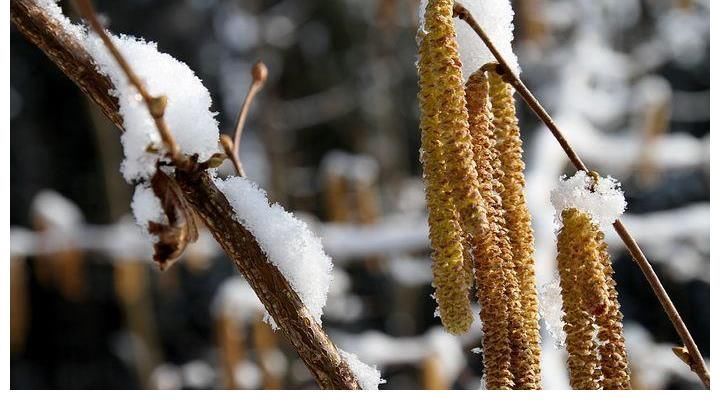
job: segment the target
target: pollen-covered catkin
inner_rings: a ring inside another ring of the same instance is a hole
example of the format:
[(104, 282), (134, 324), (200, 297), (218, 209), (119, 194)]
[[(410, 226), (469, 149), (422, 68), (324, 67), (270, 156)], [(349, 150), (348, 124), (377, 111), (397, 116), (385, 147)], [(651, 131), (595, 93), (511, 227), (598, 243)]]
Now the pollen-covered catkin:
[(600, 389), (599, 361), (594, 316), (588, 309), (589, 292), (593, 293), (599, 291), (588, 285), (595, 282), (587, 280), (598, 273), (604, 274), (599, 262), (592, 221), (588, 215), (574, 208), (562, 210), (562, 228), (558, 234), (557, 243), (557, 258), (563, 304), (566, 338), (570, 384), (573, 389)]
[(488, 94), (489, 87), (486, 75), (482, 70), (471, 75), (466, 85), (466, 95), (470, 129), (481, 194), (486, 205), (488, 224), (485, 234), (473, 238), (473, 250), (476, 262), (475, 268), (477, 295), (481, 308), (480, 315), (483, 326), (483, 356), (487, 389), (510, 389), (514, 387), (513, 370), (517, 364), (522, 364), (522, 357), (514, 357), (511, 341), (515, 338), (524, 340), (521, 334), (522, 327), (518, 321), (521, 309), (518, 285), (515, 277), (511, 248), (505, 227), (501, 198), (499, 192), (503, 188), (496, 174), (501, 173), (492, 138), (493, 127)]
[[(463, 242), (474, 230), (462, 229), (469, 227), (460, 223), (475, 220), (475, 226), (481, 226), (484, 214), (477, 187), (477, 174), (470, 175), (475, 184), (467, 184), (458, 178), (458, 166), (464, 164), (475, 170), (469, 153), (463, 156), (462, 138), (468, 139), (467, 114), (464, 105), (464, 91), (461, 84), (459, 62), (452, 18), (452, 0), (429, 1), (425, 14), (425, 34), (419, 45), (419, 60), (418, 64), (421, 143), (421, 158), (428, 211), (433, 262), (433, 272), (436, 297), (442, 322), (449, 332), (457, 334), (467, 331), (473, 320), (469, 297), (470, 282), (468, 261), (464, 257)], [(462, 102), (461, 110), (456, 109), (458, 97)], [(464, 189), (467, 195), (460, 195)], [(473, 199), (473, 189), (476, 194)]]
[(460, 217), (461, 226), (467, 234), (474, 236), (481, 233), (486, 223), (484, 207), (480, 195), (468, 127), (468, 122), (461, 68), (452, 13), (454, 1), (450, 0), (430, 0), (425, 11), (425, 34), (419, 44), (419, 97), (421, 117), (435, 116), (433, 129), (423, 129), (428, 138), (436, 139), (442, 142), (442, 152), (446, 159), (445, 170), (448, 189)]
[(621, 390), (630, 389), (630, 377), (627, 354), (624, 341), (622, 320), (623, 316), (621, 312), (615, 280), (613, 278), (614, 273), (608, 251), (608, 247), (603, 232), (597, 228), (596, 237), (600, 261), (604, 271), (609, 299), (607, 310), (596, 318), (596, 322), (599, 328), (598, 337), (600, 344), (599, 350), (600, 356), (600, 366), (603, 377), (602, 384), (604, 390)]
[(499, 178), (502, 185), (501, 196), (505, 222), (512, 250), (516, 276), (518, 280), (523, 318), (523, 331), (531, 351), (532, 369), (536, 380), (527, 379), (529, 389), (535, 383), (540, 384), (540, 341), (538, 301), (534, 268), (534, 241), (530, 215), (524, 195), (525, 179), (523, 173), (525, 166), (522, 157), (522, 143), (516, 114), (512, 87), (503, 81), (502, 77), (495, 72), (493, 64), (483, 67), (487, 72), (490, 88), (490, 100), (492, 108), (495, 146), (500, 162), (501, 173)]

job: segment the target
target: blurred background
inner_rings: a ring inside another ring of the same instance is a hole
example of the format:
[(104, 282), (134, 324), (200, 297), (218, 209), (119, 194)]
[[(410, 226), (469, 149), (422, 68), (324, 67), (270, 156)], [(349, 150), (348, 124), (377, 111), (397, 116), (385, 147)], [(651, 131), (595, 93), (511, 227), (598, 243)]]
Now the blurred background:
[[(482, 375), (482, 356), (471, 351), (482, 344), (478, 322), (463, 338), (447, 334), (434, 314), (423, 188), (420, 180), (416, 61), (417, 0), (95, 0), (111, 29), (157, 41), (160, 49), (187, 63), (211, 90), (222, 131), (229, 133), (251, 79), (250, 66), (261, 58), (269, 68), (269, 80), (252, 107), (240, 154), (248, 175), (269, 192), (270, 197), (303, 218), (322, 239), (337, 268), (322, 323), (338, 346), (381, 368), (386, 389), (477, 389)], [(263, 310), (255, 295), (206, 232), (169, 271), (159, 272), (150, 262), (150, 247), (129, 215), (132, 190), (118, 172), (122, 156), (119, 133), (61, 72), (15, 30), (11, 28), (11, 335), (11, 388), (16, 389), (154, 388), (177, 389), (240, 388), (315, 388), (315, 383), (291, 347), (262, 321)], [(547, 107), (590, 167), (621, 180), (629, 205), (625, 221), (648, 256), (709, 362), (709, 0), (515, 0), (515, 44), (525, 81)], [(522, 104), (518, 104), (527, 165), (527, 193), (536, 233), (537, 271), (543, 314), (543, 381), (546, 389), (568, 389), (554, 280), (554, 217), (548, 194), (560, 176), (573, 170), (549, 134)], [(610, 235), (635, 389), (700, 389), (700, 382), (669, 349), (680, 342), (641, 273), (614, 233)], [(219, 174), (233, 173), (226, 161)]]

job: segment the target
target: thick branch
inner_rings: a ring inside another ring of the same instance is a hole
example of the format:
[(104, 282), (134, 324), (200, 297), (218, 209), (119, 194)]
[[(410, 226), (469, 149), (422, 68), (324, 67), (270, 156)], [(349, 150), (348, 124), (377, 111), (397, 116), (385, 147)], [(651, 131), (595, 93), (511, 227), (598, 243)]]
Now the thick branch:
[(71, 35), (55, 20), (49, 17), (41, 7), (31, 0), (12, 0), (10, 4), (11, 20), (20, 33), (47, 55), (67, 77), (71, 79), (81, 90), (86, 95), (97, 104), (105, 115), (115, 124), (122, 129), (123, 120), (118, 111), (118, 100), (107, 92), (113, 88), (110, 80), (96, 71), (92, 60), (82, 45)]
[(219, 191), (205, 172), (188, 173), (178, 170), (176, 174), (176, 179), (188, 200), (201, 217), (215, 238), (245, 277), (261, 301), (315, 377), (321, 387), (339, 389), (358, 388), (355, 378), (333, 344), (302, 303), (285, 278), (274, 265), (268, 263), (264, 254), (253, 236), (233, 218), (234, 212), (224, 195)]
[[(210, 231), (248, 281), (268, 311), (311, 372), (322, 389), (359, 389), (359, 385), (354, 375), (328, 336), (313, 318), (280, 271), (267, 260), (254, 237), (243, 226), (233, 219), (234, 212), (224, 195), (220, 192), (206, 173), (197, 167), (177, 170), (176, 179), (186, 198), (203, 220)], [(122, 119), (119, 114), (117, 101), (108, 93), (114, 87), (107, 78), (95, 70), (93, 60), (78, 42), (31, 0), (11, 0), (11, 20), (22, 34), (49, 56), (51, 60), (93, 100), (97, 103), (108, 118), (122, 129)]]

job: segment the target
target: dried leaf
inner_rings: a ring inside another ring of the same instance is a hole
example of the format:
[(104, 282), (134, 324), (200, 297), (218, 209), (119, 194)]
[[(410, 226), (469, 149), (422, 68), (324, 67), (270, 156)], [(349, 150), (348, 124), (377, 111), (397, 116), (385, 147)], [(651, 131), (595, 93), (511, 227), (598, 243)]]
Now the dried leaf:
[(161, 205), (169, 223), (165, 224), (151, 221), (148, 225), (148, 232), (159, 237), (154, 246), (154, 253), (153, 258), (158, 264), (161, 270), (165, 270), (175, 262), (182, 254), (187, 245), (197, 240), (198, 232), (194, 211), (185, 199), (179, 187), (174, 180), (162, 171), (158, 169), (150, 182), (154, 193), (160, 199)]

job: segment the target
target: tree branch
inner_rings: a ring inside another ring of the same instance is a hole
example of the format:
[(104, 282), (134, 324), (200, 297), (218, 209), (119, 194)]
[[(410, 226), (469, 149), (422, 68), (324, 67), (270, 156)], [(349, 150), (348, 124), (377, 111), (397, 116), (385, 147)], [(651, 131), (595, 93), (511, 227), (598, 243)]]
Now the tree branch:
[(113, 89), (111, 81), (106, 77), (98, 74), (92, 59), (82, 45), (71, 35), (65, 31), (61, 24), (46, 14), (35, 2), (26, 0), (17, 1), (13, 0), (10, 4), (11, 21), (21, 34), (45, 53), (58, 68), (79, 87), (82, 92), (98, 105), (104, 114), (119, 128), (123, 130), (123, 120), (119, 113), (118, 100), (107, 92)]
[[(360, 389), (358, 381), (325, 332), (314, 319), (280, 271), (268, 261), (256, 240), (243, 226), (234, 219), (234, 211), (227, 200), (202, 168), (186, 166), (177, 168), (175, 178), (187, 200), (193, 207), (238, 269), (243, 274), (281, 330), (313, 375), (322, 389)], [(11, 0), (11, 20), (24, 36), (49, 56), (51, 60), (95, 102), (99, 105), (105, 115), (122, 130), (122, 118), (119, 114), (117, 100), (108, 93), (114, 88), (110, 80), (96, 71), (94, 63), (82, 45), (57, 22), (32, 0)]]
[[(692, 371), (696, 373), (706, 388), (710, 388), (710, 375), (703, 358), (693, 338), (653, 268), (632, 236), (620, 220), (616, 220), (613, 225), (617, 233), (642, 271), (655, 294), (689, 353), (687, 363)], [(530, 108), (552, 133), (576, 169), (591, 173), (567, 140), (552, 118), (542, 106), (532, 93), (512, 70), (488, 36), (465, 7), (456, 3), (453, 10), (454, 15), (465, 21), (477, 34), (495, 57), (498, 63), (496, 72), (518, 92)]]

